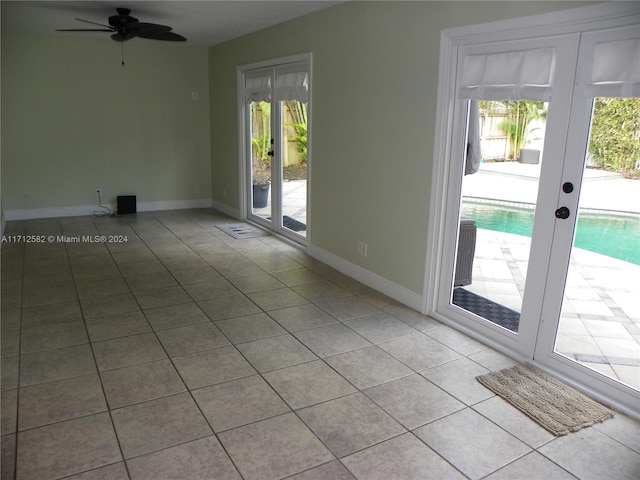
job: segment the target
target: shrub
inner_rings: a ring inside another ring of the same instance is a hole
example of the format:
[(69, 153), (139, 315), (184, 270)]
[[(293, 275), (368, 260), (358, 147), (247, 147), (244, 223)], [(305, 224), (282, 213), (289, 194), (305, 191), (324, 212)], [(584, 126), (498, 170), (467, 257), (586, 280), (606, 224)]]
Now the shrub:
[(593, 163), (602, 168), (619, 172), (625, 175), (638, 175), (637, 168), (640, 157), (640, 98), (596, 98), (595, 103), (591, 131), (589, 149)]

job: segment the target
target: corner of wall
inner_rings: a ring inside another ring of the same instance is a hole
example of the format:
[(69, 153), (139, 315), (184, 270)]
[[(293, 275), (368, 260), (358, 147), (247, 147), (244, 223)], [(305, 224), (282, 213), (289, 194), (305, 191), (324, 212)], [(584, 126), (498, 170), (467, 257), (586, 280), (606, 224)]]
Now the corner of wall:
[(221, 212), (235, 219), (242, 220), (242, 217), (240, 209), (231, 207), (221, 202), (212, 199), (211, 204), (212, 208)]
[(310, 243), (307, 254), (364, 284), (417, 311), (421, 311), (423, 304), (423, 296), (410, 290), (375, 273), (365, 269)]

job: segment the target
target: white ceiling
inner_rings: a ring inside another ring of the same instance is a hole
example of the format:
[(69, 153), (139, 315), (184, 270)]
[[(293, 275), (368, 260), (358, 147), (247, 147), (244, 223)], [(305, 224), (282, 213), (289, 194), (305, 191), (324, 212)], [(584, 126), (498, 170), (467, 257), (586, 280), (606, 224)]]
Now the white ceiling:
[[(76, 21), (75, 17), (103, 24), (108, 24), (108, 16), (116, 14), (116, 7), (130, 8), (132, 16), (143, 22), (163, 24), (173, 27), (173, 31), (187, 38), (186, 45), (199, 46), (212, 46), (302, 16), (336, 5), (345, 1), (319, 0), (290, 0), (282, 1), (260, 0), (256, 1), (242, 0), (223, 1), (219, 0), (197, 1), (184, 0), (164, 1), (146, 0), (90, 1), (11, 1), (1, 0), (2, 29), (46, 35), (74, 36), (80, 38), (103, 38), (112, 42), (108, 33), (97, 33), (87, 32), (69, 33), (55, 32), (56, 29), (83, 28), (93, 28), (88, 24)], [(135, 39), (131, 41), (150, 41), (139, 39)]]

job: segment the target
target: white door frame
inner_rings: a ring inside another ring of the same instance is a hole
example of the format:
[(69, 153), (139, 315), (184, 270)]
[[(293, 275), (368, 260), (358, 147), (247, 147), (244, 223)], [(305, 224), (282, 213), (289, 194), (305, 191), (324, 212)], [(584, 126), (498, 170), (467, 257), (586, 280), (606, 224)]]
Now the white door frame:
[[(456, 100), (455, 83), (459, 52), (462, 47), (508, 41), (542, 38), (557, 35), (568, 35), (640, 23), (640, 5), (626, 2), (612, 2), (565, 11), (486, 24), (443, 30), (441, 34), (438, 96), (429, 218), (427, 237), (427, 249), (422, 312), (431, 316), (478, 339), (486, 344), (515, 358), (534, 362), (535, 337), (523, 330), (520, 334), (530, 342), (527, 346), (519, 345), (502, 329), (478, 328), (471, 319), (458, 309), (446, 308), (441, 299), (450, 294), (441, 288), (440, 274), (453, 266), (455, 239), (457, 226), (446, 209), (451, 207), (451, 198), (459, 193), (460, 186), (455, 181), (455, 172), (461, 169), (459, 164), (461, 157), (452, 139), (463, 130), (462, 108)], [(600, 399), (637, 416), (637, 397), (619, 386), (587, 378), (574, 368), (562, 368), (559, 372), (556, 363), (545, 361), (541, 367), (561, 377), (566, 381)], [(545, 199), (539, 198), (538, 208), (553, 206), (553, 211), (558, 200), (558, 194)], [(539, 251), (530, 253), (551, 258), (551, 242), (545, 245), (538, 245)], [(562, 172), (559, 166), (557, 172), (547, 168), (550, 183), (554, 181), (560, 186)], [(543, 228), (536, 224), (546, 221), (539, 215), (533, 228)], [(570, 72), (571, 66), (560, 66)], [(542, 288), (536, 295), (542, 296), (544, 292)], [(539, 312), (542, 317), (549, 312)], [(540, 178), (541, 183), (548, 179)], [(457, 163), (452, 158), (459, 158)]]
[[(307, 147), (307, 196), (306, 200), (307, 218), (307, 226), (306, 237), (291, 233), (282, 228), (278, 228), (279, 222), (275, 218), (275, 208), (281, 208), (281, 181), (276, 185), (272, 185), (272, 219), (270, 228), (276, 233), (300, 245), (308, 247), (311, 237), (311, 207), (310, 203), (311, 191), (312, 141), (312, 53), (306, 53), (258, 62), (237, 67), (238, 132), (240, 212), (242, 220), (256, 220), (249, 218), (249, 206), (250, 194), (248, 186), (250, 173), (247, 168), (248, 160), (252, 153), (247, 147), (248, 122), (247, 113), (247, 106), (244, 100), (244, 79), (246, 73), (263, 69), (275, 71), (280, 67), (285, 67), (291, 64), (306, 64), (309, 75), (309, 101), (307, 105), (307, 128), (308, 132)], [(272, 112), (272, 134), (276, 145), (280, 143), (281, 132), (274, 128), (279, 124), (274, 120), (276, 108)], [(275, 179), (281, 179), (281, 173), (277, 173)]]
[[(453, 278), (456, 239), (463, 174), (463, 162), (466, 146), (465, 138), (467, 127), (467, 100), (456, 98), (453, 103), (453, 123), (450, 149), (451, 153), (447, 184), (448, 190), (446, 198), (443, 250), (440, 256), (442, 263), (436, 278)], [(547, 48), (554, 48), (556, 57), (554, 74), (550, 84), (554, 92), (571, 91), (575, 69), (575, 62), (579, 41), (579, 34), (569, 34), (472, 45), (458, 46), (457, 72), (461, 71), (464, 60), (467, 55), (496, 53), (505, 51)], [(540, 190), (536, 204), (536, 211), (554, 211), (559, 186), (554, 185), (561, 175), (571, 97), (559, 95), (550, 102), (544, 146), (545, 156), (540, 182)], [(547, 265), (543, 262), (529, 261), (524, 300), (519, 330), (517, 334), (486, 320), (482, 331), (512, 351), (516, 351), (528, 358), (533, 356), (537, 331), (537, 322), (530, 322), (526, 320), (540, 318), (540, 307), (543, 291), (538, 287), (547, 277)], [(530, 259), (548, 259), (551, 249), (550, 237), (553, 231), (555, 216), (536, 215), (530, 254)], [(451, 289), (440, 288), (436, 300), (439, 312), (456, 319), (460, 323), (474, 329), (478, 322), (484, 322), (474, 315), (450, 303)], [(545, 182), (551, 186), (544, 191), (542, 187)]]

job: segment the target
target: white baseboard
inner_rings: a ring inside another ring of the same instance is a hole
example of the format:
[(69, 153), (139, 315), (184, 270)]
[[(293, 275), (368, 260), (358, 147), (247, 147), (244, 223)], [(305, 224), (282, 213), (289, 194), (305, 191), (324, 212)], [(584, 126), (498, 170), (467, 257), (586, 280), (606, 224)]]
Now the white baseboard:
[[(48, 208), (30, 209), (8, 210), (5, 212), (7, 221), (24, 220), (61, 217), (80, 216), (93, 214), (94, 211), (101, 210), (95, 205), (87, 205), (83, 206), (57, 207)], [(108, 207), (113, 209), (113, 205)]]
[(409, 307), (419, 311), (422, 307), (423, 299), (421, 295), (391, 281), (375, 273), (365, 269), (314, 245), (309, 245), (308, 252), (309, 255), (364, 284), (388, 296)]
[[(105, 210), (95, 205), (85, 205), (81, 206), (59, 207), (48, 208), (32, 209), (9, 210), (5, 212), (6, 221), (37, 219), (78, 216), (92, 215), (96, 212), (102, 212)], [(195, 208), (211, 208), (212, 204), (211, 199), (195, 199), (193, 200), (161, 201), (151, 202), (143, 202), (137, 203), (137, 212), (167, 210), (173, 210)], [(116, 205), (105, 205), (115, 213), (117, 209)]]
[(147, 211), (176, 210), (196, 208), (211, 208), (213, 202), (209, 199), (195, 199), (193, 200), (161, 201), (151, 202), (141, 202), (137, 204), (137, 211), (142, 212)]

